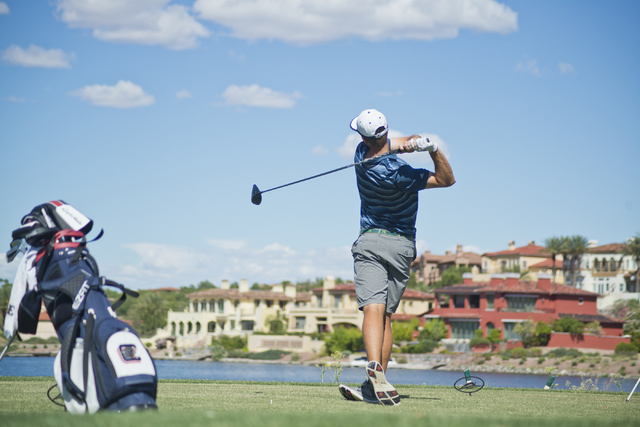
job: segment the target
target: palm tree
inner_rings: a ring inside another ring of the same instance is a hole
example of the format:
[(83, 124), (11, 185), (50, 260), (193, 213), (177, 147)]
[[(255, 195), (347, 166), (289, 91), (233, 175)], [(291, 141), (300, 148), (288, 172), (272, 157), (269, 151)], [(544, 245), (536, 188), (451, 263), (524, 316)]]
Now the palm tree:
[(633, 237), (627, 238), (627, 244), (622, 249), (622, 254), (630, 256), (635, 259), (636, 267), (636, 275), (635, 291), (639, 293), (638, 297), (640, 301), (640, 287), (639, 289), (640, 281), (640, 232)]
[(552, 282), (556, 283), (555, 282), (556, 270), (555, 259), (556, 261), (556, 256), (562, 253), (563, 245), (563, 238), (554, 236), (544, 240), (544, 244), (547, 252), (551, 254), (552, 266)]
[(561, 236), (560, 238), (561, 242), (560, 247), (560, 253), (563, 257), (563, 275), (565, 282), (568, 276), (568, 272), (571, 268), (571, 237), (567, 236)]
[(571, 256), (572, 284), (573, 287), (577, 287), (577, 281), (576, 283), (577, 274), (580, 269), (581, 256), (587, 251), (588, 245), (588, 240), (585, 236), (575, 235), (568, 238), (567, 242), (568, 246), (568, 250)]

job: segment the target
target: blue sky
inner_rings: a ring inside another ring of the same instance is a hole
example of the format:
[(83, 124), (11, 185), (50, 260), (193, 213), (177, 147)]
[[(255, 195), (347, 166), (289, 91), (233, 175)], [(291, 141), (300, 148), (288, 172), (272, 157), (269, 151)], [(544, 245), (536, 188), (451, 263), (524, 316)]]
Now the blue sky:
[[(267, 189), (352, 163), (357, 137), (349, 128), (349, 121), (367, 107), (385, 113), (393, 135), (422, 134), (437, 140), (447, 154), (458, 182), (451, 188), (422, 191), (417, 224), (418, 252), (444, 253), (459, 244), (477, 253), (504, 250), (511, 239), (519, 246), (553, 236), (580, 234), (604, 244), (622, 241), (640, 231), (640, 50), (640, 4), (635, 1), (514, 1), (342, 0), (180, 1), (158, 0), (57, 0), (37, 2), (2, 0), (0, 4), (0, 177), (3, 183), (0, 233), (9, 249), (10, 233), (36, 204), (62, 198), (93, 219), (105, 237), (89, 246), (105, 275), (135, 289), (189, 285), (207, 279), (218, 285), (222, 279), (266, 283), (312, 279), (328, 275), (352, 279), (350, 248), (359, 230), (359, 201), (352, 169), (264, 194), (260, 207), (250, 203), (252, 185)], [(415, 167), (432, 168), (429, 158), (419, 154), (403, 156)], [(1, 260), (0, 277), (12, 280), (17, 264)]]

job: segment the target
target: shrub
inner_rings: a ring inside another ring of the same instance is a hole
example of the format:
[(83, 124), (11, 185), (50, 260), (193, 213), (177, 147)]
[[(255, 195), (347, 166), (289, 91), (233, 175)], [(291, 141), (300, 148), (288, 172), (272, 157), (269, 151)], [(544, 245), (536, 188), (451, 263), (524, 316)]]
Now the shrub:
[(585, 327), (584, 323), (570, 316), (566, 316), (561, 318), (554, 321), (552, 325), (553, 331), (560, 332), (565, 332), (578, 335), (583, 333)]
[(433, 319), (433, 320), (426, 322), (423, 327), (418, 336), (418, 340), (429, 340), (437, 342), (446, 337), (447, 335), (447, 328), (444, 321), (437, 319)]
[(509, 351), (509, 356), (510, 358), (519, 359), (526, 358), (527, 353), (526, 349), (525, 349), (521, 347), (517, 347), (512, 349)]
[(500, 331), (497, 329), (492, 329), (489, 333), (487, 337), (491, 343), (497, 343), (501, 340), (500, 337)]
[(276, 350), (268, 350), (263, 352), (257, 353), (248, 353), (247, 359), (256, 360), (276, 360), (280, 359), (286, 355), (291, 353), (290, 351)]
[(550, 335), (552, 331), (551, 327), (546, 323), (539, 320), (536, 324), (534, 332), (532, 337), (531, 342), (533, 346), (546, 346), (550, 338)]
[(485, 338), (481, 338), (475, 337), (477, 338), (472, 338), (469, 343), (470, 347), (472, 348), (478, 346), (487, 345), (487, 346), (491, 345), (491, 341)]
[(570, 358), (574, 358), (579, 357), (583, 355), (579, 350), (571, 348), (572, 349), (559, 348), (549, 352), (547, 356), (553, 358), (563, 358), (565, 357)]
[(404, 357), (402, 357), (397, 360), (398, 365), (399, 364), (407, 364), (408, 362), (408, 360)]
[[(209, 347), (212, 359), (212, 361), (218, 361), (227, 355), (227, 351), (222, 344), (216, 341), (213, 341), (211, 346)], [(177, 356), (180, 353), (176, 353)]]
[(536, 349), (532, 349), (529, 351), (529, 355), (533, 357), (540, 357), (542, 354), (542, 350), (538, 348), (534, 348)]
[(545, 360), (546, 362), (546, 358), (542, 357), (539, 357), (538, 360), (538, 364), (540, 364), (544, 363)]
[(242, 336), (233, 336), (233, 337), (225, 335), (220, 335), (222, 336), (212, 338), (212, 344), (217, 343), (221, 344), (226, 351), (234, 349), (244, 349), (247, 345), (247, 338)]
[(409, 345), (403, 348), (404, 352), (409, 353), (429, 353), (433, 351), (438, 345), (438, 343), (432, 340), (423, 340), (416, 344)]
[(292, 353), (291, 357), (291, 361), (294, 362), (296, 362), (300, 360), (300, 356), (299, 353)]
[(364, 343), (361, 330), (360, 332), (357, 328), (349, 328), (339, 327), (325, 339), (325, 346), (327, 354), (332, 354), (337, 351), (343, 352), (342, 351), (347, 350), (354, 352), (358, 351), (364, 348)]
[(146, 342), (145, 345), (148, 349), (149, 348), (153, 345), (151, 342)]
[(634, 355), (638, 353), (638, 348), (632, 343), (618, 343), (615, 348), (614, 353), (618, 355), (625, 355), (629, 354), (630, 355)]

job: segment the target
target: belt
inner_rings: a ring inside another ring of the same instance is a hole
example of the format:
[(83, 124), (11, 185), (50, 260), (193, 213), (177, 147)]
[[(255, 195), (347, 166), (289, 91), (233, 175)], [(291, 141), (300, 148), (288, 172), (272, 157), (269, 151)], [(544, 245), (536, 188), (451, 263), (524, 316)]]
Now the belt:
[(413, 240), (415, 239), (415, 235), (410, 235), (393, 232), (387, 230), (385, 229), (374, 228), (370, 229), (362, 229), (360, 230), (360, 234), (370, 233), (383, 234), (383, 235), (398, 236), (407, 238)]

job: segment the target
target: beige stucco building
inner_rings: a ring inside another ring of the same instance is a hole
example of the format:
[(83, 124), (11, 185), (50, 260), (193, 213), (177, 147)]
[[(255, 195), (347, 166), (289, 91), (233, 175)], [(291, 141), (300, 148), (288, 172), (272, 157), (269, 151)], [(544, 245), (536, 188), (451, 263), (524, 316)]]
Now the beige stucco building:
[[(304, 352), (312, 350), (318, 343), (313, 341), (308, 335), (319, 332), (332, 331), (339, 326), (361, 328), (363, 318), (362, 311), (358, 310), (354, 283), (336, 284), (333, 277), (328, 276), (321, 287), (313, 289), (309, 292), (297, 292), (294, 284), (277, 284), (269, 291), (250, 290), (246, 280), (241, 280), (238, 289), (230, 289), (228, 280), (223, 281), (221, 287), (188, 294), (189, 306), (182, 312), (169, 311), (167, 327), (159, 329), (154, 339), (172, 337), (178, 347), (190, 347), (210, 345), (212, 337), (223, 335), (246, 335), (250, 337), (249, 342), (250, 350), (273, 347), (279, 341), (270, 335), (257, 335), (251, 338), (256, 332), (269, 333), (269, 322), (278, 318), (283, 321), (287, 332), (307, 335), (298, 337), (291, 335), (279, 340), (280, 349)], [(413, 290), (407, 288), (394, 319), (404, 320), (429, 311), (433, 306), (433, 295)]]

